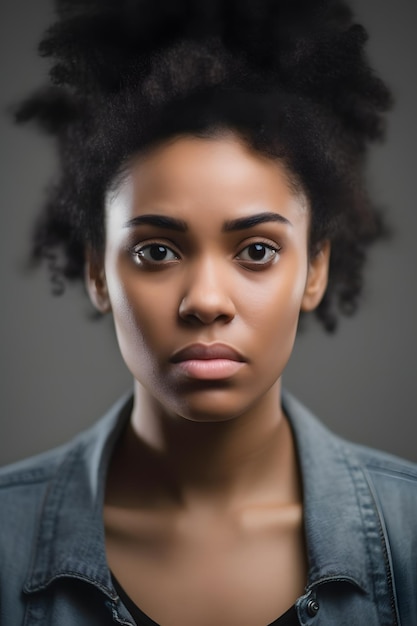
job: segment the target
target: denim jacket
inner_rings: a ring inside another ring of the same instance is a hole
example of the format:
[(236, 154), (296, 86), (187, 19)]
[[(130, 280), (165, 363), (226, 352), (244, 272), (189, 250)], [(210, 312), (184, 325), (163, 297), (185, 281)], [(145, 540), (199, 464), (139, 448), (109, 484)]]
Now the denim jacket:
[[(417, 466), (386, 454), (348, 443), (331, 433), (291, 396), (284, 394), (283, 404), (293, 430), (301, 466), (304, 496), (304, 519), (309, 568), (306, 591), (296, 602), (300, 625), (317, 626), (417, 626)], [(120, 400), (95, 426), (64, 446), (35, 458), (12, 465), (0, 470), (0, 626), (104, 626), (114, 624), (133, 625), (133, 620), (115, 592), (106, 560), (102, 509), (106, 471), (113, 446), (129, 416), (131, 401)]]

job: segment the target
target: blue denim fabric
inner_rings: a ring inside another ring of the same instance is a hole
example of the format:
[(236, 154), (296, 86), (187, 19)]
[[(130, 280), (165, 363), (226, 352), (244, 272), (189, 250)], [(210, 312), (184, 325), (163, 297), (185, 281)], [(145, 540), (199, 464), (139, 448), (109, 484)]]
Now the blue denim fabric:
[[(291, 396), (283, 394), (283, 403), (295, 436), (303, 480), (305, 512), (305, 530), (309, 564), (308, 583), (304, 594), (296, 603), (300, 624), (319, 626), (417, 626), (417, 466), (388, 455), (346, 442), (331, 433)], [(123, 398), (96, 425), (67, 445), (40, 456), (2, 469), (0, 475), (0, 626), (103, 626), (114, 624), (132, 624), (133, 620), (119, 599), (113, 586), (105, 555), (102, 512), (105, 476), (112, 449), (130, 413), (131, 401)]]

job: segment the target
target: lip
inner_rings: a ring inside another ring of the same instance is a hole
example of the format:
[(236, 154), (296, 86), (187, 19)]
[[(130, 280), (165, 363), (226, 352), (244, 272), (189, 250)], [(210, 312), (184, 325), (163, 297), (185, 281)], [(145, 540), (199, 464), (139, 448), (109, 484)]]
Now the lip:
[(208, 344), (196, 343), (184, 347), (175, 352), (171, 358), (171, 362), (176, 363), (192, 360), (228, 360), (238, 362), (244, 362), (245, 360), (241, 354), (232, 347), (226, 344), (218, 343)]
[(213, 344), (193, 344), (185, 347), (175, 352), (172, 357), (171, 361), (180, 375), (190, 379), (201, 380), (224, 380), (232, 377), (244, 366), (245, 360), (240, 353), (230, 346), (219, 343)]

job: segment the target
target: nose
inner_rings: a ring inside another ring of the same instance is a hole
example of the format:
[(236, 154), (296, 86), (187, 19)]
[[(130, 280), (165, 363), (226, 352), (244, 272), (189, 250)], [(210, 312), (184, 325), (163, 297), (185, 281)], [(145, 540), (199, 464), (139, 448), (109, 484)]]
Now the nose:
[(214, 260), (207, 258), (196, 263), (187, 269), (186, 283), (183, 296), (179, 306), (179, 317), (188, 323), (202, 324), (206, 325), (215, 322), (229, 323), (235, 316), (235, 308), (230, 291), (227, 273), (221, 264), (216, 265)]

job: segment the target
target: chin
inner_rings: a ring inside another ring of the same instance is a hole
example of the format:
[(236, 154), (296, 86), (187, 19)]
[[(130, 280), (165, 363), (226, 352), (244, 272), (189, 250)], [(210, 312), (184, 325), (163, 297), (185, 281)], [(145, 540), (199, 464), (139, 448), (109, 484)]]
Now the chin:
[(190, 395), (174, 410), (175, 414), (189, 421), (197, 423), (218, 423), (230, 421), (238, 418), (250, 410), (256, 400), (242, 398), (242, 392), (234, 393), (229, 390), (216, 388), (208, 390), (197, 392)]

